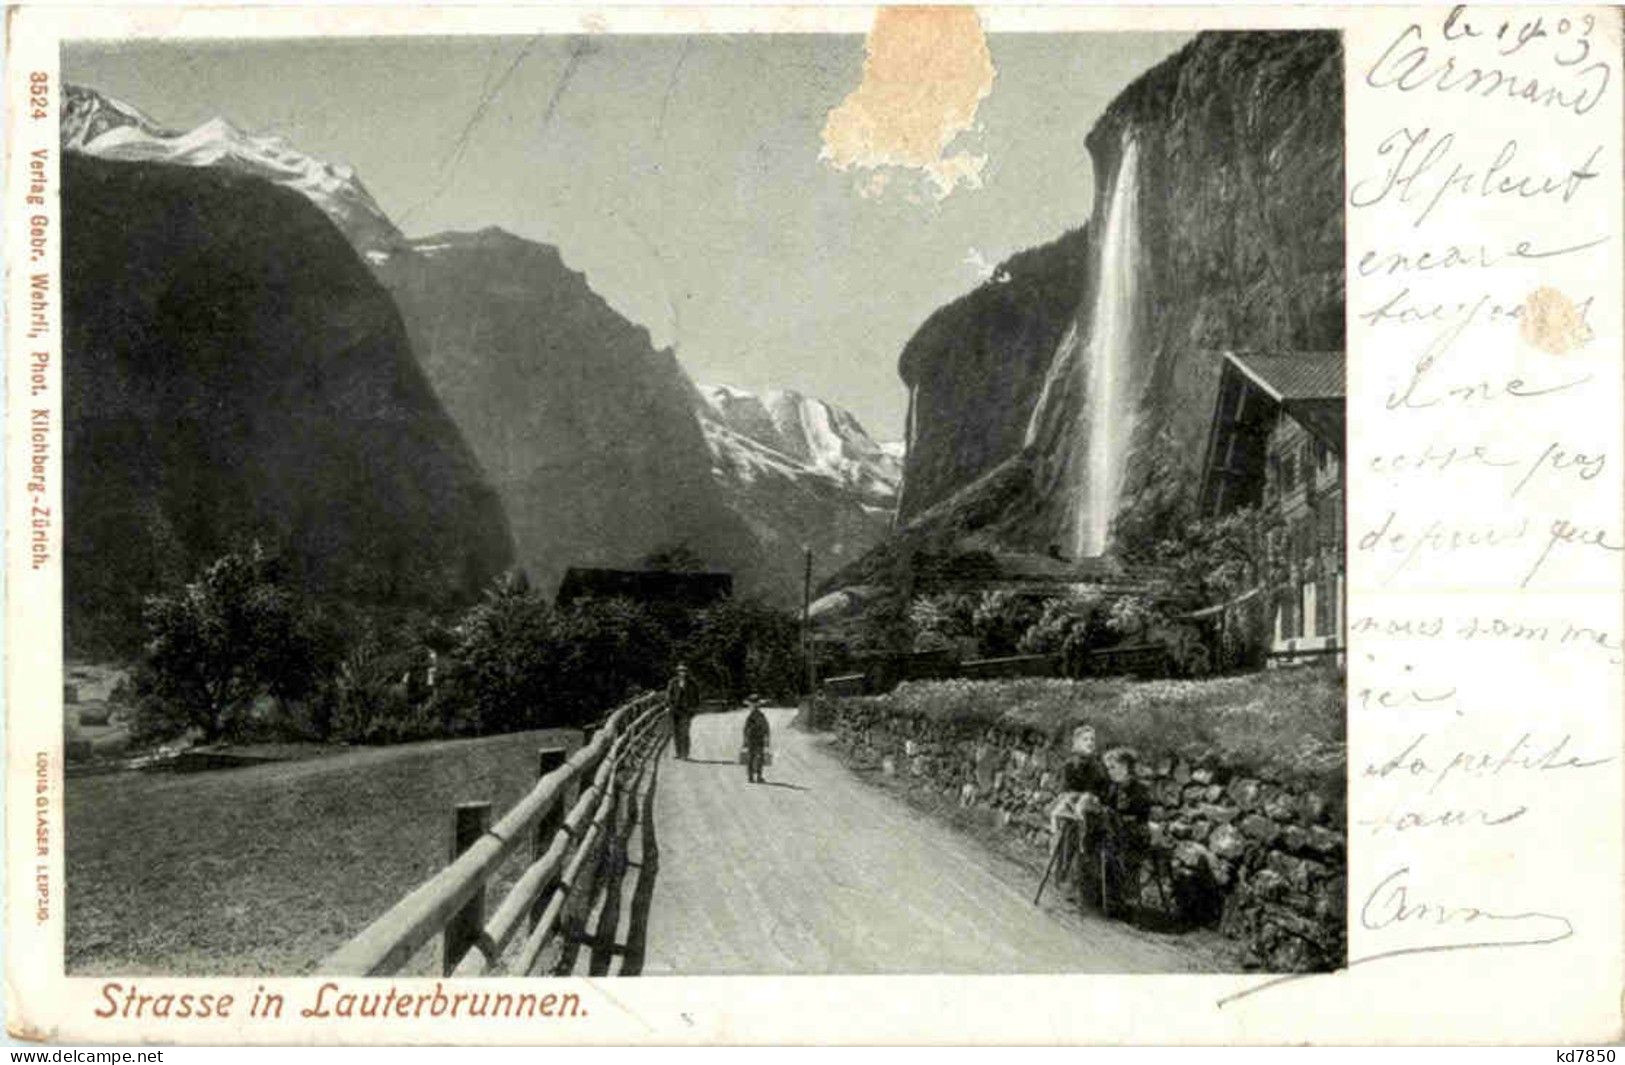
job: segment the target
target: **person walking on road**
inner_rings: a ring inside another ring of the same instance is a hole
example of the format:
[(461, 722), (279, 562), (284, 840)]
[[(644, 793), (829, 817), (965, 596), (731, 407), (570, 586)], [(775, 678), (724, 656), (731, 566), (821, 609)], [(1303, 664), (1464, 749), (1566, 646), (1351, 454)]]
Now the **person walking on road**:
[(765, 782), (762, 774), (770, 741), (770, 725), (762, 709), (760, 697), (753, 695), (746, 701), (750, 708), (744, 723), (744, 743), (748, 782), (756, 783)]
[(689, 673), (686, 664), (679, 664), (676, 673), (667, 686), (666, 693), (670, 710), (673, 740), (676, 759), (689, 760), (690, 742), (690, 724), (699, 702), (698, 686)]

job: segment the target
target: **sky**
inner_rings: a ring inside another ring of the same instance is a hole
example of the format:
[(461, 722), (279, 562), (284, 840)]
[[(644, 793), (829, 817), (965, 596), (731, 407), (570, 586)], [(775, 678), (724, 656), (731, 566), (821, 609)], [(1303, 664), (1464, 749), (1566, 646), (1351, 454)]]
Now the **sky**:
[(979, 188), (961, 184), (940, 201), (901, 180), (876, 196), (864, 170), (839, 171), (819, 157), (825, 121), (862, 80), (865, 38), (854, 35), (800, 35), (396, 38), (215, 42), (81, 42), (63, 47), (62, 77), (127, 101), (170, 128), (190, 128), (218, 115), (251, 132), (279, 134), (305, 153), (351, 166), (388, 215), (409, 237), (495, 225), (550, 245), (623, 315), (648, 328), (657, 346), (673, 346), (694, 380), (758, 390), (790, 388), (846, 406), (879, 439), (901, 438), (908, 400), (895, 368), (905, 342), (932, 311), (978, 285), (989, 265), (1085, 222), (1092, 202), (1092, 177), (1083, 139), (1099, 114), (1129, 82), (1183, 45), (1189, 34), (992, 34), (987, 40), (996, 74), (992, 88), (950, 150), (986, 156)]

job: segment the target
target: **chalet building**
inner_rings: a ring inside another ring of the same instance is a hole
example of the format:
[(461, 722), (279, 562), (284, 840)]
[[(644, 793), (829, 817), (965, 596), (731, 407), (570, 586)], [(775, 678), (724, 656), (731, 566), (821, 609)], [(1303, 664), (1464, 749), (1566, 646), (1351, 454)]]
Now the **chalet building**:
[(562, 607), (578, 599), (589, 597), (604, 599), (621, 597), (648, 606), (668, 605), (691, 609), (701, 608), (730, 597), (733, 589), (732, 575), (724, 572), (699, 572), (668, 570), (632, 570), (603, 568), (571, 567), (566, 572), (556, 596), (556, 604)]
[(1200, 491), (1201, 513), (1212, 518), (1246, 507), (1256, 508), (1264, 565), (1256, 595), (1263, 597), (1266, 652), (1271, 665), (1330, 654), (1341, 660), (1346, 646), (1345, 597), (1345, 477), (1344, 473), (1345, 363), (1343, 352), (1224, 354)]

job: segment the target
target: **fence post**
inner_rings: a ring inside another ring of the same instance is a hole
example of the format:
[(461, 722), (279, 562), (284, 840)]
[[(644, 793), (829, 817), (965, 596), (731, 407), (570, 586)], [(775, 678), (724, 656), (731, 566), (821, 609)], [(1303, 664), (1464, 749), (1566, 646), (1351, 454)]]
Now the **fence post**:
[[(573, 804), (576, 787), (572, 786), (561, 791), (553, 808), (544, 814), (539, 820), (536, 828), (532, 851), (532, 860), (538, 860), (546, 853), (562, 826), (565, 815)], [(540, 747), (538, 754), (538, 781), (565, 764), (570, 753), (565, 746)], [(542, 914), (552, 891), (542, 890), (530, 909), (529, 928), (534, 929)]]
[[(570, 923), (570, 939), (587, 945), (588, 958), (598, 955), (598, 944), (592, 930), (586, 926), (598, 901), (598, 889), (603, 882), (604, 864), (614, 846), (614, 817), (621, 790), (617, 785), (621, 776), (621, 767), (615, 766), (604, 779), (604, 792), (598, 800), (609, 814), (582, 867), (582, 882), (569, 887), (575, 896)], [(595, 809), (591, 822), (599, 818)]]
[[(443, 935), (442, 958), (444, 975), (451, 975), (464, 954), (476, 943), (483, 929), (486, 887), (483, 882), (470, 899), (447, 924)], [(454, 809), (451, 860), (455, 860), (485, 834), (491, 823), (491, 804), (487, 802), (459, 803)]]

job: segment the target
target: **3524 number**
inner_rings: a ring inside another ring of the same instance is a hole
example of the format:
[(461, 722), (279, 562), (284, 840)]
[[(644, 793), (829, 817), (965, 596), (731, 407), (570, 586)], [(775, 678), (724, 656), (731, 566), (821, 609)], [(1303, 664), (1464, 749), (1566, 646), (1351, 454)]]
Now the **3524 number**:
[(49, 75), (42, 71), (34, 71), (29, 74), (29, 88), (30, 92), (28, 103), (30, 118), (38, 120), (46, 119), (49, 115)]

